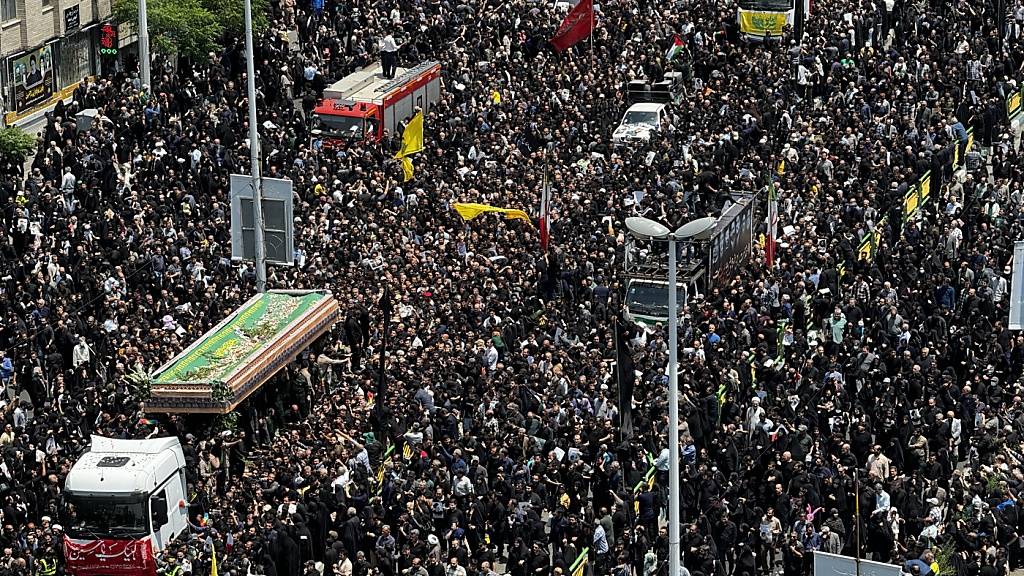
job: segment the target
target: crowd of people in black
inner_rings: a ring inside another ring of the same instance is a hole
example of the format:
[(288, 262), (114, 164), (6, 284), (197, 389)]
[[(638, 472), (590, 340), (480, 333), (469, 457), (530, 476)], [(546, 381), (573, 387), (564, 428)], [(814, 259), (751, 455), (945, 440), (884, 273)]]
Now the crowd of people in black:
[[(346, 309), (346, 320), (243, 406), (237, 428), (212, 435), (192, 421), (145, 412), (145, 377), (246, 300), (256, 290), (253, 268), (230, 260), (229, 174), (249, 171), (243, 49), (240, 41), (205, 61), (155, 68), (151, 87), (129, 74), (86, 81), (51, 113), (27, 175), (0, 184), (3, 231), (0, 377), (6, 387), (1, 473), (0, 575), (32, 574), (62, 561), (62, 480), (93, 434), (124, 438), (178, 434), (189, 462), (191, 530), (160, 557), (163, 574), (207, 574), (215, 551), (219, 574), (301, 576), (567, 575), (582, 553), (593, 576), (667, 575), (667, 335), (664, 325), (632, 326), (629, 347), (637, 373), (630, 437), (620, 432), (613, 322), (623, 311), (625, 218), (642, 214), (675, 226), (719, 211), (731, 191), (778, 190), (781, 243), (772, 267), (755, 241), (742, 273), (685, 304), (680, 324), (682, 562), (689, 575), (808, 575), (815, 550), (897, 564), (909, 573), (999, 576), (1024, 564), (1024, 518), (1016, 507), (1024, 478), (1023, 338), (1007, 326), (1013, 241), (1021, 237), (1024, 170), (1018, 136), (1007, 123), (1004, 99), (1024, 77), (1024, 5), (1018, 2), (968, 4), (941, 0), (815, 2), (801, 34), (753, 44), (739, 35), (733, 3), (610, 0), (599, 5), (592, 41), (558, 54), (547, 44), (565, 10), (524, 0), (470, 2), (271, 2), (268, 30), (256, 38), (256, 81), (264, 175), (292, 179), (296, 196), (296, 266), (270, 268), (270, 288), (329, 288)], [(443, 64), (442, 100), (425, 117), (426, 149), (415, 157), (415, 177), (406, 183), (396, 159), (402, 134), (327, 149), (312, 132), (312, 110), (328, 84), (378, 59), (382, 37), (400, 42), (399, 66), (434, 58)], [(610, 135), (625, 108), (628, 79), (661, 77), (668, 69), (682, 72), (686, 93), (648, 144), (612, 147)], [(545, 172), (552, 188), (551, 248), (541, 251), (536, 230), (522, 221), (483, 217), (465, 223), (451, 203), (476, 202), (537, 212)], [(395, 294), (380, 406), (370, 406), (382, 350), (381, 286)], [(929, 201), (904, 223), (903, 196), (928, 169), (938, 174)], [(958, 172), (941, 152), (970, 131), (975, 142)], [(858, 258), (860, 240), (877, 230), (881, 239), (871, 258)], [(90, 129), (78, 130), (73, 113), (90, 107), (99, 111)], [(677, 33), (686, 50), (669, 62), (664, 54)]]

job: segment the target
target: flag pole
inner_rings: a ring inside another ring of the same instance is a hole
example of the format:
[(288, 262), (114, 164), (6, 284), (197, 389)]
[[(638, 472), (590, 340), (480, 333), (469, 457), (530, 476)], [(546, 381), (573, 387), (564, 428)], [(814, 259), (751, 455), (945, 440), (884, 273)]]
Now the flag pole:
[(550, 219), (549, 177), (549, 158), (547, 146), (546, 145), (543, 151), (544, 169), (542, 181), (541, 200), (540, 214), (541, 218), (539, 223), (541, 227), (540, 233), (543, 250), (546, 254), (549, 241)]
[(379, 368), (375, 401), (375, 409), (376, 431), (382, 438), (385, 431), (384, 420), (384, 407), (386, 383), (386, 358), (389, 344), (388, 340), (390, 328), (392, 311), (392, 300), (389, 286), (385, 282), (382, 294), (378, 303), (383, 316), (383, 326), (381, 348), (379, 358)]
[(859, 502), (860, 494), (859, 471), (856, 467), (854, 473), (855, 495), (856, 547), (855, 562), (856, 576), (861, 576), (861, 520)]
[(595, 31), (595, 5), (593, 4), (593, 0), (591, 0), (590, 20), (591, 18), (590, 27), (591, 29), (589, 37), (590, 51), (590, 62), (591, 70), (595, 69), (594, 68), (594, 50), (593, 39)]

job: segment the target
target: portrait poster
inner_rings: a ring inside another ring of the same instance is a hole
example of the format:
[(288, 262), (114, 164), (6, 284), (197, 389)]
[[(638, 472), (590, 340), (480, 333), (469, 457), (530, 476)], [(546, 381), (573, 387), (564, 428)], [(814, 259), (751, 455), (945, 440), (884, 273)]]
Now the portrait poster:
[(20, 113), (48, 100), (53, 95), (55, 88), (55, 77), (53, 49), (52, 45), (47, 45), (12, 59), (12, 74), (14, 89), (14, 103), (16, 112)]

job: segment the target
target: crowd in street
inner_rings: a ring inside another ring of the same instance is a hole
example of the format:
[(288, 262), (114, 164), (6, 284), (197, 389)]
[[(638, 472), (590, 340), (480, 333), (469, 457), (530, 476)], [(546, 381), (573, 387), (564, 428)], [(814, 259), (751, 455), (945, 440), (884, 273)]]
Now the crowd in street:
[[(1005, 98), (1024, 78), (1024, 4), (1009, 1), (1002, 35), (992, 4), (912, 0), (815, 2), (802, 36), (754, 44), (741, 38), (730, 2), (615, 0), (600, 2), (593, 38), (559, 54), (547, 45), (565, 10), (526, 0), (296, 2), (271, 2), (268, 30), (256, 38), (256, 82), (264, 176), (292, 179), (295, 193), (296, 265), (269, 268), (269, 288), (329, 288), (345, 309), (345, 320), (244, 404), (234, 428), (213, 434), (192, 420), (145, 412), (143, 376), (174, 356), (255, 293), (255, 270), (230, 258), (229, 174), (249, 171), (243, 43), (174, 69), (160, 59), (147, 87), (132, 73), (86, 81), (51, 114), (26, 175), (0, 183), (4, 241), (0, 272), (0, 379), (6, 387), (0, 443), (0, 576), (33, 574), (62, 559), (61, 494), (64, 477), (93, 434), (122, 438), (179, 435), (188, 461), (190, 533), (160, 556), (163, 573), (207, 575), (215, 551), (219, 574), (301, 576), (567, 576), (581, 554), (592, 576), (667, 575), (667, 341), (664, 325), (629, 325), (629, 346), (637, 371), (630, 436), (621, 434), (613, 324), (623, 308), (625, 218), (641, 214), (673, 226), (719, 212), (730, 191), (779, 192), (781, 243), (770, 267), (756, 239), (743, 272), (686, 303), (680, 322), (682, 560), (692, 576), (807, 575), (816, 550), (902, 565), (907, 573), (999, 576), (1024, 564), (1024, 516), (1016, 509), (1024, 482), (1024, 338), (1007, 327), (1013, 242), (1024, 233), (1024, 159), (1006, 117)], [(310, 113), (326, 85), (379, 58), (382, 37), (396, 38), (400, 68), (431, 58), (442, 64), (441, 101), (425, 115), (426, 142), (407, 183), (395, 156), (402, 134), (328, 150), (316, 139)], [(683, 73), (685, 95), (649, 143), (614, 148), (610, 135), (627, 106), (624, 86), (632, 78), (659, 78), (672, 69)], [(537, 213), (545, 171), (552, 189), (551, 247), (541, 251), (536, 226), (486, 215), (465, 223), (450, 205), (476, 202)], [(904, 223), (903, 195), (929, 169), (941, 174), (927, 204)], [(375, 401), (383, 340), (380, 298), (384, 285), (395, 295), (383, 371), (386, 393)], [(975, 138), (960, 174), (940, 151), (968, 136)], [(871, 259), (858, 259), (857, 245), (876, 228), (882, 238)], [(90, 107), (100, 111), (89, 130), (77, 130), (73, 113)], [(677, 33), (686, 49), (670, 62), (664, 54)]]

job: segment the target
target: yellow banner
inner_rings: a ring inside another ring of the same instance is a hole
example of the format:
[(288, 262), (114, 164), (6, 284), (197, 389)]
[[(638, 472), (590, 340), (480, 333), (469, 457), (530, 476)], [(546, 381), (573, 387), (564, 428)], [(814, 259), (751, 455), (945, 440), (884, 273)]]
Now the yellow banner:
[(866, 260), (870, 262), (873, 258), (874, 249), (872, 245), (870, 236), (867, 236), (861, 243), (858, 249), (858, 260), (862, 261)]
[(931, 174), (929, 170), (920, 180), (919, 183), (918, 188), (920, 192), (920, 202), (923, 204), (927, 199), (930, 193)]
[(970, 152), (973, 146), (974, 140), (974, 129), (972, 128), (967, 131), (968, 137), (967, 142), (965, 146), (965, 150), (964, 153), (966, 158), (966, 154)]
[(954, 147), (953, 164), (954, 170), (960, 163), (960, 143), (958, 140)]
[(770, 33), (773, 36), (781, 36), (784, 28), (787, 23), (787, 17), (785, 12), (759, 12), (739, 10), (739, 21), (741, 33), (759, 36), (764, 36)]
[(1012, 119), (1021, 111), (1022, 101), (1022, 93), (1019, 91), (1010, 95), (1007, 101), (1007, 113), (1010, 119)]
[(905, 196), (904, 207), (904, 221), (914, 214), (918, 208), (919, 200), (916, 187), (912, 187)]
[(874, 228), (876, 229), (865, 236), (858, 248), (858, 261), (868, 260), (869, 262), (874, 260), (878, 245), (881, 239), (881, 222)]

